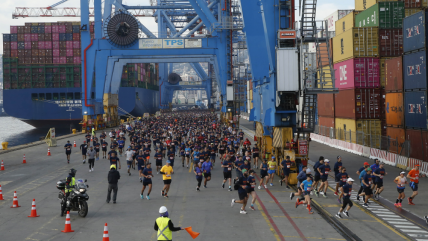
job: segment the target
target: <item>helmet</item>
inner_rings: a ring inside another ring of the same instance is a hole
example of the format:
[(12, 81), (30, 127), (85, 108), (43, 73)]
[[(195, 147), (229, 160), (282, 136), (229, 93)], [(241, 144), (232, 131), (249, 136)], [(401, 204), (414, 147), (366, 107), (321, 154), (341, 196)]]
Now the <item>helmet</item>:
[(310, 174), (311, 172), (312, 171), (308, 168), (307, 167), (306, 174)]
[(159, 210), (159, 212), (160, 214), (165, 213), (167, 212), (167, 208), (165, 206), (161, 206)]
[(76, 176), (75, 175), (77, 171), (77, 169), (76, 171), (73, 167), (71, 170), (70, 168), (70, 173), (72, 176)]
[(351, 178), (348, 178), (347, 181), (350, 182), (350, 181), (353, 182), (355, 180)]
[(110, 166), (110, 169), (116, 169), (116, 164), (115, 166), (114, 164)]

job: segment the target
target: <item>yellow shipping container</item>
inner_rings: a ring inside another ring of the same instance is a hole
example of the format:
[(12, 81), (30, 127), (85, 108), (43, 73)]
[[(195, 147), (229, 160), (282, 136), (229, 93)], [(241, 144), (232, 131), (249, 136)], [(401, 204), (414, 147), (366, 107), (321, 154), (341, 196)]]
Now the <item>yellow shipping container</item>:
[(355, 0), (355, 10), (358, 11), (363, 11), (369, 8), (379, 2), (387, 2), (398, 1), (396, 0)]
[[(323, 83), (323, 88), (333, 88), (331, 78), (331, 74), (330, 67), (328, 66), (326, 66), (321, 69), (317, 69), (317, 75), (320, 76), (324, 76), (323, 80), (324, 84)], [(318, 83), (317, 88), (322, 88), (321, 84), (319, 84)]]
[(251, 90), (249, 91), (250, 95), (250, 98), (248, 99), (253, 100), (253, 90)]
[[(418, 8), (408, 8), (406, 9), (405, 10), (405, 17), (407, 17), (420, 11), (422, 10)], [(428, 1), (428, 0), (426, 0), (424, 1)]]
[(380, 146), (381, 135), (382, 127), (380, 120), (366, 119), (357, 120), (351, 119), (335, 118), (336, 139), (343, 140), (345, 141), (367, 146), (370, 146), (374, 148), (379, 148)]
[(385, 88), (386, 83), (385, 66), (385, 60), (392, 59), (392, 57), (384, 57), (380, 58), (380, 81), (381, 87)]
[(348, 30), (341, 34), (334, 37), (333, 40), (333, 62), (338, 63), (349, 59), (361, 57), (379, 57), (379, 31), (377, 27), (359, 28), (355, 27)]
[(336, 36), (354, 27), (355, 25), (355, 16), (359, 13), (361, 13), (358, 11), (354, 11), (348, 14), (344, 17), (340, 19), (335, 22), (335, 34)]

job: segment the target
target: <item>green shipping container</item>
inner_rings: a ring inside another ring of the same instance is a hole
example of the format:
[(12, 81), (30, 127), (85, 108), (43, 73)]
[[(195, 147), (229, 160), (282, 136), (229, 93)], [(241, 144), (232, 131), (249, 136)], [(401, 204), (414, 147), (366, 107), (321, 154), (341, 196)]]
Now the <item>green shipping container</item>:
[(355, 27), (378, 27), (381, 29), (401, 29), (403, 20), (405, 16), (404, 2), (380, 2), (371, 7), (356, 15), (355, 20)]

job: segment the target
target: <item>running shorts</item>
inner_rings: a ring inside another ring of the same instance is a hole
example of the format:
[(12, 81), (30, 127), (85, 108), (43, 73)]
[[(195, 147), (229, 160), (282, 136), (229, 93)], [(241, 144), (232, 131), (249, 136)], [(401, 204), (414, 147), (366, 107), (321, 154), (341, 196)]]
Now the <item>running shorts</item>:
[(405, 189), (404, 188), (402, 189), (397, 188), (398, 193), (403, 193)]
[(284, 176), (289, 176), (290, 170), (291, 169), (283, 169), (283, 172)]
[(150, 180), (148, 181), (143, 181), (143, 186), (148, 186), (146, 185), (152, 184), (152, 181)]
[(304, 196), (309, 195), (310, 195), (310, 191), (304, 191)]
[(372, 189), (369, 187), (365, 187), (364, 190), (365, 195), (372, 195)]
[(82, 155), (87, 155), (85, 154), (87, 153), (82, 151)]
[(418, 183), (413, 182), (409, 182), (411, 183), (409, 184), (413, 191), (418, 191)]
[(257, 153), (255, 153), (251, 156), (254, 158), (259, 157), (259, 154)]
[(71, 153), (71, 151), (66, 151), (66, 155), (70, 155)]
[(206, 178), (211, 177), (211, 173), (204, 173), (204, 177)]
[(240, 192), (239, 190), (238, 192), (239, 198), (240, 200), (244, 200), (247, 196), (247, 192), (245, 190)]
[(327, 181), (328, 177), (327, 175), (323, 175), (322, 177), (321, 175), (321, 181), (323, 182)]
[(128, 168), (132, 165), (132, 161), (127, 160), (127, 164)]
[(315, 173), (315, 176), (314, 181), (317, 182), (321, 179), (320, 176), (320, 174), (319, 173)]
[(268, 174), (274, 174), (275, 172), (275, 170), (268, 170)]
[(342, 209), (346, 209), (345, 208), (348, 204), (350, 208), (351, 207), (353, 206), (353, 203), (348, 196), (346, 199), (344, 196), (342, 204)]
[(107, 151), (107, 148), (102, 148), (102, 151), (105, 152)]
[(145, 167), (143, 167), (139, 165), (138, 166), (138, 171), (141, 171), (139, 170), (143, 171)]
[(156, 160), (156, 166), (162, 166), (162, 160)]
[(167, 185), (167, 184), (171, 184), (171, 179), (166, 179), (168, 180), (163, 180), (164, 184)]
[(337, 177), (335, 174), (335, 181), (336, 183), (340, 183), (340, 177)]
[(268, 175), (267, 172), (261, 172), (260, 175), (262, 179), (266, 177)]
[(232, 178), (231, 171), (227, 172), (223, 172), (224, 176), (224, 180), (227, 180), (228, 178)]
[(377, 184), (377, 188), (379, 188), (383, 187), (383, 181), (375, 183)]

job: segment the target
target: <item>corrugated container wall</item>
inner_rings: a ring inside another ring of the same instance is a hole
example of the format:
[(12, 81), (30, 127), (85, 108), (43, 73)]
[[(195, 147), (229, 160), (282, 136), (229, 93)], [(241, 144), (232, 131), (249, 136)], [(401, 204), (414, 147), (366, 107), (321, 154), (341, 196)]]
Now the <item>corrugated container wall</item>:
[(380, 57), (390, 57), (401, 56), (403, 53), (403, 34), (402, 29), (380, 29), (379, 32), (379, 53)]
[(419, 8), (405, 8), (405, 17), (409, 17), (409, 16), (414, 14), (422, 10)]
[(427, 78), (426, 51), (421, 51), (413, 53), (404, 55), (403, 58), (404, 90), (422, 89), (427, 89)]
[(396, 2), (398, 0), (355, 0), (355, 10), (358, 11), (363, 11), (369, 8), (379, 2), (389, 2), (394, 1)]
[(391, 57), (384, 57), (380, 58), (380, 85), (383, 89), (385, 86), (386, 82), (385, 65), (386, 60), (391, 59)]
[(355, 26), (355, 16), (361, 12), (356, 11), (352, 11), (342, 18), (335, 22), (335, 31), (336, 35), (337, 35), (341, 34)]
[(335, 31), (335, 27), (336, 21), (344, 17), (351, 12), (353, 12), (353, 10), (338, 10), (336, 11), (325, 18), (323, 19), (327, 21), (327, 27), (328, 31)]
[(334, 118), (335, 117), (334, 112), (335, 114), (334, 107), (334, 94), (318, 94), (317, 96), (318, 106), (317, 104), (318, 110), (318, 115), (321, 116), (326, 117), (330, 117)]
[(404, 4), (405, 4), (405, 8), (424, 8), (428, 7), (428, 0), (403, 0)]
[(352, 89), (350, 90), (343, 90), (336, 94), (335, 95), (335, 116), (339, 118), (356, 119), (380, 119), (381, 115), (381, 91), (378, 89)]
[(402, 57), (400, 56), (385, 61), (385, 88), (386, 92), (402, 92), (403, 90), (403, 64)]
[[(375, 148), (380, 146), (381, 131), (382, 129), (380, 120), (357, 120), (340, 118), (336, 118), (335, 120), (336, 138), (341, 140), (345, 140), (347, 141), (351, 140), (352, 143), (356, 143), (362, 145), (370, 145)], [(360, 133), (364, 133), (364, 135), (360, 134)], [(359, 133), (357, 137), (357, 132)], [(348, 132), (351, 131), (351, 134)]]
[(400, 128), (404, 127), (404, 104), (403, 93), (387, 93), (386, 96), (386, 125), (389, 126), (396, 127), (400, 127)]
[(335, 127), (335, 118), (329, 117), (319, 116), (318, 119), (318, 125), (321, 126), (325, 127), (327, 128), (319, 131), (323, 131), (320, 133), (323, 134), (325, 136), (330, 137), (330, 133), (333, 133), (331, 129), (334, 129)]
[(386, 130), (386, 136), (388, 136), (390, 145), (389, 144), (388, 152), (396, 153), (397, 154), (401, 154), (401, 149), (402, 151), (403, 144), (405, 141), (405, 129), (401, 128), (387, 127)]
[(379, 33), (378, 28), (374, 27), (370, 27), (368, 28), (353, 28), (333, 38), (333, 62), (336, 63), (353, 58), (364, 57), (379, 57)]
[(404, 9), (404, 3), (398, 1), (396, 2), (380, 2), (372, 6), (366, 10), (358, 14), (355, 19), (355, 27), (378, 27), (381, 29), (387, 29), (402, 28), (402, 23), (405, 16)]
[[(319, 43), (319, 47), (320, 51), (316, 51), (317, 65), (317, 69), (325, 66), (328, 65), (329, 61), (328, 60), (328, 54), (326, 46), (326, 43)], [(333, 38), (329, 39), (329, 44), (330, 56), (333, 56)], [(321, 58), (321, 63), (324, 65), (320, 66), (319, 67), (319, 63), (318, 59)]]
[(380, 87), (380, 70), (379, 68), (380, 62), (378, 58), (356, 58), (334, 64), (335, 74), (335, 86), (340, 90), (344, 89), (363, 88), (376, 88)]
[(428, 161), (428, 133), (427, 131), (415, 130), (407, 129), (406, 132), (406, 138), (410, 143), (410, 158), (414, 158), (419, 160)]
[(289, 49), (285, 50), (276, 50), (277, 56), (277, 91), (299, 91), (299, 72), (298, 67), (299, 63), (298, 58), (298, 52), (295, 48), (290, 50)]
[(427, 19), (426, 18), (426, 9), (425, 11), (421, 11), (414, 14), (408, 17), (404, 18), (403, 23), (403, 35), (404, 39), (403, 44), (403, 51), (408, 52), (420, 49), (426, 48), (426, 43), (427, 35), (428, 31), (426, 31), (425, 27)]
[(405, 124), (406, 128), (413, 129), (422, 129), (427, 130), (427, 120), (428, 122), (427, 113), (427, 107), (426, 103), (427, 99), (427, 91), (415, 91), (413, 92), (404, 92), (404, 102), (406, 107), (405, 110)]

